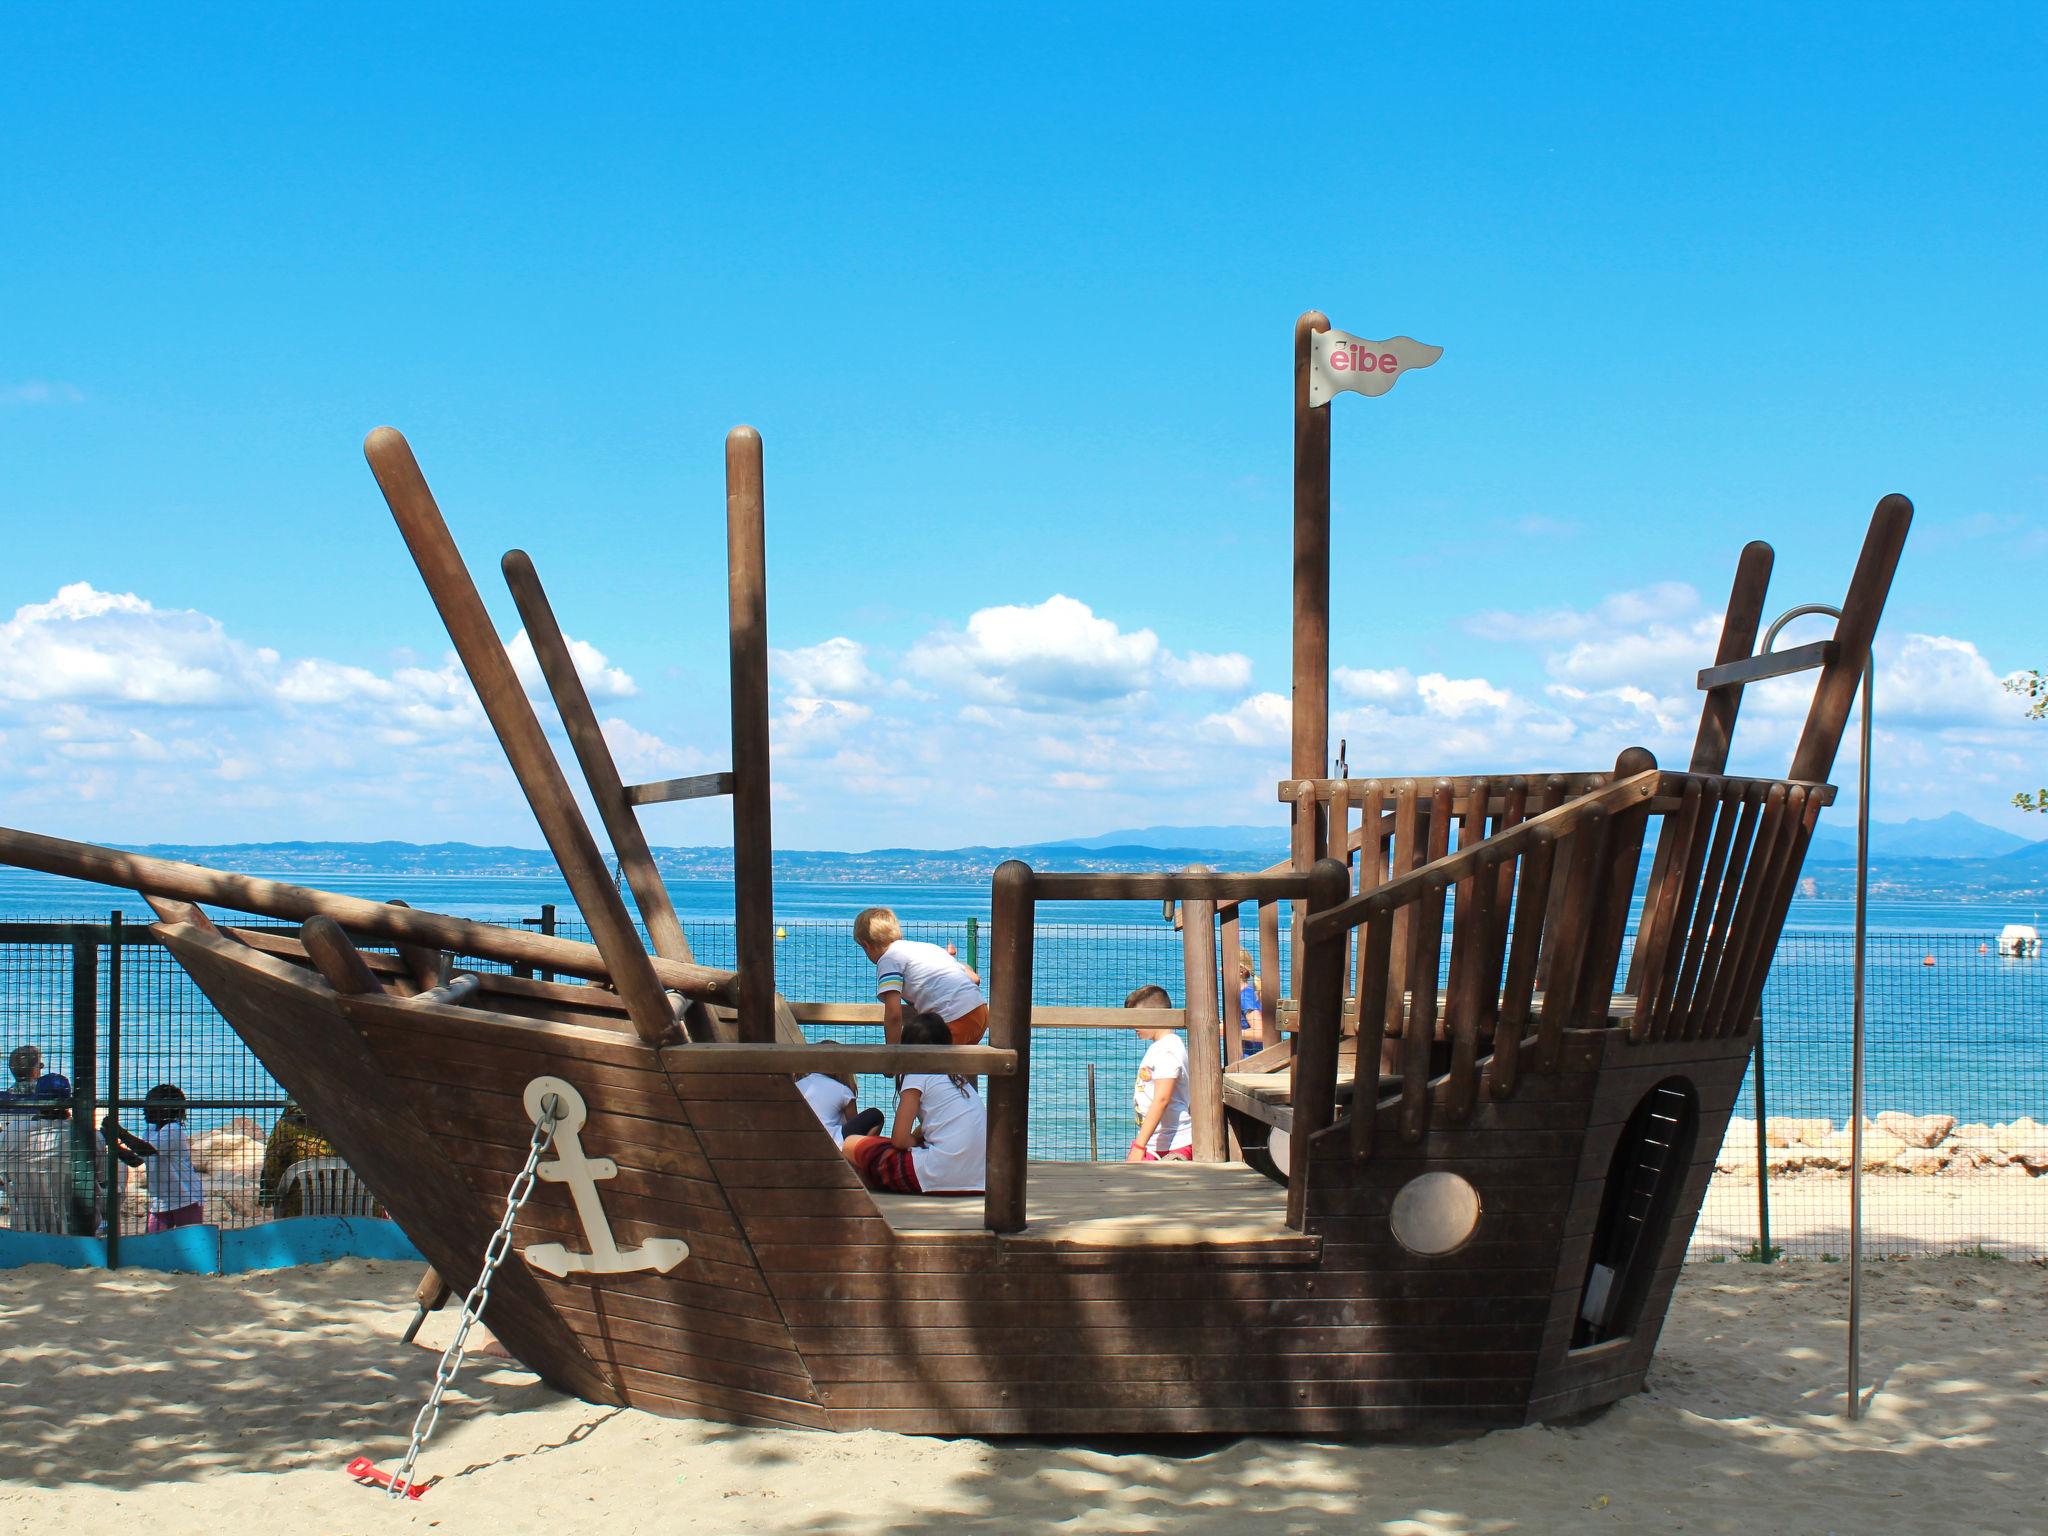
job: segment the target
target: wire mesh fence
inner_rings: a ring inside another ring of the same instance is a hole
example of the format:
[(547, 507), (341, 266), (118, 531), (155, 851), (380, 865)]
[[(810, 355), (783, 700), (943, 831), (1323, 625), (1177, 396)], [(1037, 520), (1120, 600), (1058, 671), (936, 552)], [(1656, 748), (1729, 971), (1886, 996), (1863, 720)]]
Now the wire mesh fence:
[[(172, 959), (136, 924), (123, 934), (117, 986), (109, 924), (0, 922), (0, 1048), (35, 1052), (34, 1072), (67, 1080), (58, 1100), (0, 1100), (0, 1219), (19, 1229), (93, 1231), (117, 1202), (122, 1230), (140, 1231), (152, 1213), (147, 1173), (110, 1158), (97, 1127), (116, 1100), (122, 1124), (141, 1132), (144, 1095), (159, 1084), (179, 1087), (189, 1104), (183, 1121), (204, 1187), (206, 1220), (241, 1227), (276, 1216), (284, 1093)], [(1865, 1252), (1879, 1255), (1974, 1249), (2048, 1258), (2048, 1160), (2048, 961), (2000, 956), (1989, 942), (1955, 934), (1878, 933), (1870, 938), (1864, 1165)], [(1851, 937), (1846, 932), (1785, 934), (1766, 994), (1761, 1148), (1754, 1066), (1724, 1143), (1692, 1249), (1694, 1258), (1841, 1257), (1848, 1251)], [(1133, 1122), (1132, 1085), (1146, 1043), (1128, 1029), (1040, 1028), (1033, 1043), (1030, 1153), (1042, 1159), (1121, 1157)], [(1036, 932), (1034, 1000), (1045, 1005), (1118, 1006), (1135, 986), (1155, 982), (1184, 1003), (1180, 935), (1158, 922), (1041, 925)], [(817, 1002), (871, 1002), (875, 972), (843, 922), (789, 920), (777, 929), (778, 984), (787, 996)], [(953, 947), (966, 964), (985, 964), (986, 925), (972, 920), (905, 922), (907, 936)], [(685, 920), (685, 929), (701, 962), (731, 966), (735, 933), (730, 920)], [(861, 1104), (889, 1107), (894, 1085), (872, 1076), (859, 1082)], [(582, 940), (587, 930), (546, 910), (527, 925)], [(873, 1026), (816, 1025), (816, 1038), (876, 1039)]]

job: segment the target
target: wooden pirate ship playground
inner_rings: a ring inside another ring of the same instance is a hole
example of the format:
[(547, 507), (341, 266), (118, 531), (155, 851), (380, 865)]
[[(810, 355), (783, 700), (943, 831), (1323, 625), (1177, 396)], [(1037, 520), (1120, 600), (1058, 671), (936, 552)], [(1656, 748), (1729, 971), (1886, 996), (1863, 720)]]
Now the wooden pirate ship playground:
[[(1642, 1385), (1749, 1052), (1760, 998), (1912, 513), (1902, 496), (1878, 503), (1830, 641), (1754, 655), (1773, 555), (1761, 542), (1742, 549), (1689, 763), (1665, 768), (1642, 749), (1556, 773), (1331, 776), (1328, 761), (1329, 403), (1310, 394), (1322, 317), (1297, 326), (1293, 776), (1277, 788), (1292, 814), (1292, 859), (1252, 873), (1052, 874), (1007, 862), (993, 876), (989, 1040), (977, 1046), (804, 1043), (805, 1023), (878, 1023), (877, 1008), (784, 1000), (774, 976), (761, 440), (744, 427), (727, 438), (733, 771), (647, 786), (622, 784), (532, 564), (516, 551), (503, 566), (576, 760), (647, 930), (644, 944), (404, 439), (380, 429), (365, 446), (375, 476), (591, 932), (592, 945), (19, 832), (0, 830), (0, 860), (142, 892), (162, 941), (450, 1283), (473, 1285), (512, 1195), (519, 1195), (486, 1318), (510, 1352), (559, 1388), (596, 1402), (751, 1424), (969, 1434), (1152, 1432), (1417, 1433), (1526, 1423), (1616, 1400)], [(1187, 1165), (1029, 1161), (1032, 1043), (1042, 1029), (1130, 1025), (1125, 1011), (1033, 1006), (1033, 915), (1039, 902), (1137, 898), (1181, 903), (1196, 1161)], [(986, 1197), (880, 1196), (864, 1188), (791, 1079), (804, 1072), (968, 1071), (984, 1079), (990, 1129)], [(640, 808), (706, 793), (733, 797), (738, 946), (734, 972), (697, 964), (649, 853)], [(1817, 673), (1811, 707), (1784, 778), (1737, 778), (1724, 771), (1745, 685), (1804, 667)], [(1232, 972), (1249, 923), (1284, 1041), (1239, 1060)], [(214, 922), (199, 905), (299, 922), (298, 935)], [(555, 977), (462, 970), (465, 955)], [(1295, 936), (1290, 973), (1277, 964), (1283, 912)]]

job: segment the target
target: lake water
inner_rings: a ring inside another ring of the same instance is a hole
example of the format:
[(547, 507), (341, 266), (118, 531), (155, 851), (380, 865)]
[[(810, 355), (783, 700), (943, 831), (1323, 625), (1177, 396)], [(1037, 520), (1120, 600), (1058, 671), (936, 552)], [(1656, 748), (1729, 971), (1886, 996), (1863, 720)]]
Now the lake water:
[[(1874, 902), (1871, 909), (1867, 1106), (1998, 1122), (2026, 1114), (2048, 1121), (2048, 962), (2000, 959), (1990, 945), (2003, 922), (2031, 920), (2028, 909), (1960, 902)], [(1852, 903), (1796, 901), (1765, 997), (1768, 1112), (1846, 1119), (1849, 1094)], [(877, 886), (789, 881), (776, 888), (779, 982), (789, 996), (822, 1002), (871, 999), (873, 972), (849, 938), (852, 914), (868, 904), (894, 907), (912, 936), (956, 944), (963, 957), (985, 958), (989, 896), (985, 885), (902, 884)], [(232, 1034), (160, 951), (131, 951), (124, 990), (124, 1094), (156, 1081), (176, 1081), (194, 1096), (247, 1097), (274, 1091)], [(1180, 1000), (1180, 942), (1154, 903), (1052, 903), (1040, 908), (1034, 994), (1041, 1003), (1115, 1005), (1137, 984), (1157, 980)], [(1034, 1054), (1033, 1145), (1038, 1156), (1087, 1156), (1091, 1122), (1100, 1148), (1113, 1156), (1128, 1136), (1130, 1083), (1143, 1045), (1127, 1031), (1057, 1031), (1041, 1033)], [(557, 905), (564, 935), (583, 936), (565, 886), (552, 878), (321, 876), (330, 889), (498, 922), (535, 920), (543, 902)], [(35, 1039), (63, 1070), (69, 1041), (68, 950), (6, 946), (0, 957), (0, 997), (12, 1037)], [(104, 920), (111, 907), (140, 923), (150, 915), (134, 895), (16, 870), (0, 869), (0, 919)], [(730, 881), (676, 881), (670, 888), (701, 960), (723, 966), (733, 963)], [(863, 1103), (885, 1099), (886, 1083), (863, 1083)], [(1095, 1113), (1089, 1110), (1089, 1067), (1094, 1067)]]

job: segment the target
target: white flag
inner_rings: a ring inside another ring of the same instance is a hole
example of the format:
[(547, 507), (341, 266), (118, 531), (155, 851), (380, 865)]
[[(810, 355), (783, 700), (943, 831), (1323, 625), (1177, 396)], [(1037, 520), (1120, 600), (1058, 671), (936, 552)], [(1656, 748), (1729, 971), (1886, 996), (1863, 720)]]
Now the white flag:
[(1369, 340), (1333, 330), (1312, 335), (1309, 398), (1311, 407), (1326, 404), (1337, 392), (1352, 391), (1375, 397), (1387, 392), (1402, 373), (1431, 365), (1441, 357), (1444, 349), (1401, 336), (1384, 341)]

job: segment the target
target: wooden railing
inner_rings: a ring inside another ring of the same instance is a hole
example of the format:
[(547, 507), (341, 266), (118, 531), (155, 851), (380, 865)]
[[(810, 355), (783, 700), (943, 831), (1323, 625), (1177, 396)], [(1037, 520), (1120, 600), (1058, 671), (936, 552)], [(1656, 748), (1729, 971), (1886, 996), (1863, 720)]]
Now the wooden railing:
[[(1649, 753), (1632, 748), (1596, 786), (1531, 815), (1532, 803), (1552, 788), (1519, 779), (1396, 784), (1390, 821), (1353, 841), (1342, 813), (1331, 819), (1331, 845), (1358, 853), (1357, 889), (1344, 859), (1324, 858), (1313, 868), (1300, 935), (1301, 974), (1293, 1101), (1295, 1136), (1313, 1136), (1336, 1120), (1336, 1063), (1353, 945), (1358, 1035), (1349, 1140), (1357, 1156), (1372, 1151), (1378, 1076), (1389, 1041), (1400, 1081), (1400, 1135), (1412, 1143), (1427, 1133), (1435, 1104), (1453, 1125), (1470, 1118), (1482, 1089), (1495, 1101), (1512, 1096), (1523, 1073), (1558, 1069), (1570, 1031), (1619, 1024), (1637, 1041), (1715, 1036), (1748, 1030), (1819, 811), (1834, 795), (1829, 785), (1659, 771)], [(1662, 822), (1628, 976), (1617, 990), (1628, 914), (1650, 822)], [(1361, 783), (1368, 822), (1380, 815), (1381, 780)], [(1455, 889), (1455, 911), (1446, 936), (1445, 907)]]

